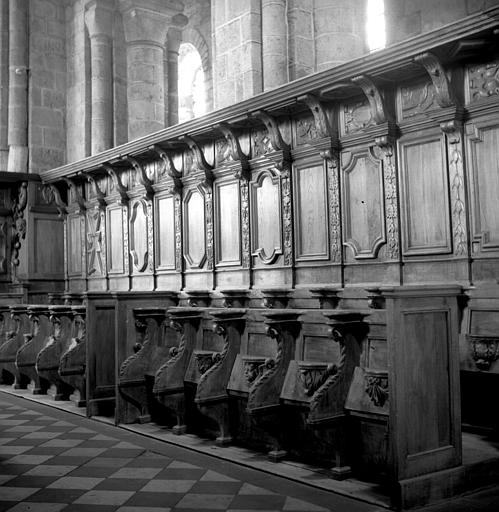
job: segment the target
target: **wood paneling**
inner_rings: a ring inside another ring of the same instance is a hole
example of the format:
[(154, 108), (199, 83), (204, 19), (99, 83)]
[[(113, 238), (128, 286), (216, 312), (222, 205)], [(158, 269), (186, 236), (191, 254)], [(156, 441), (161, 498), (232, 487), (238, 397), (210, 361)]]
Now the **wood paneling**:
[(381, 246), (386, 243), (385, 226), (385, 218), (383, 190), (383, 175), (382, 162), (375, 157), (371, 151), (361, 150), (355, 153), (345, 152), (342, 156), (344, 201), (344, 231), (345, 245), (349, 247), (357, 259), (364, 258), (375, 258)]
[(470, 173), (471, 181), (470, 186), (472, 201), (472, 222), (473, 236), (480, 245), (481, 251), (499, 251), (499, 209), (497, 205), (499, 194), (499, 162), (497, 158), (497, 149), (499, 145), (499, 127), (496, 123), (492, 124), (488, 123), (475, 126), (471, 125), (467, 127), (470, 144)]
[(48, 277), (62, 274), (64, 267), (64, 256), (62, 250), (54, 250), (54, 248), (64, 248), (64, 226), (62, 220), (54, 217), (44, 217), (40, 216), (33, 219), (34, 235), (34, 272), (44, 277)]
[(217, 265), (241, 265), (241, 236), (240, 231), (241, 221), (240, 216), (239, 183), (232, 183), (221, 183), (216, 186), (216, 197), (215, 195), (216, 206), (215, 210), (216, 214), (215, 220), (216, 224), (216, 257)]
[(81, 219), (79, 214), (74, 214), (72, 215), (68, 215), (67, 223), (68, 237), (67, 236), (68, 244), (67, 250), (68, 258), (68, 275), (81, 275), (82, 271), (82, 246), (81, 242), (82, 238), (82, 226)]
[(258, 256), (261, 261), (266, 264), (270, 264), (274, 262), (278, 255), (282, 254), (282, 222), (280, 204), (280, 193), (279, 180), (268, 172), (264, 172), (251, 184), (252, 196), (252, 256)]
[(124, 268), (123, 241), (124, 240), (123, 225), (123, 211), (121, 207), (108, 209), (108, 224), (109, 228), (108, 233), (108, 257), (109, 273), (124, 273)]
[(324, 165), (307, 166), (298, 166), (294, 167), (295, 213), (296, 245), (296, 261), (305, 260), (327, 259), (329, 255), (328, 245), (327, 198), (327, 185), (325, 169)]
[(198, 190), (194, 189), (187, 192), (184, 201), (184, 238), (185, 242), (184, 251), (184, 257), (187, 263), (190, 268), (202, 268), (206, 258), (205, 212), (205, 204), (203, 194)]
[(140, 200), (133, 203), (131, 207), (130, 220), (130, 228), (129, 232), (130, 240), (130, 251), (134, 268), (137, 272), (143, 272), (147, 267), (149, 259), (148, 246), (148, 210), (146, 202), (144, 200)]
[(446, 163), (445, 149), (441, 137), (434, 137), (401, 143), (402, 171), (403, 238), (404, 254), (409, 255), (447, 253), (452, 251), (451, 233), (449, 213), (449, 194), (448, 175)]
[(168, 197), (159, 197), (156, 201), (156, 213), (155, 217), (156, 229), (156, 249), (157, 267), (160, 269), (175, 269), (175, 224), (174, 201), (173, 195)]

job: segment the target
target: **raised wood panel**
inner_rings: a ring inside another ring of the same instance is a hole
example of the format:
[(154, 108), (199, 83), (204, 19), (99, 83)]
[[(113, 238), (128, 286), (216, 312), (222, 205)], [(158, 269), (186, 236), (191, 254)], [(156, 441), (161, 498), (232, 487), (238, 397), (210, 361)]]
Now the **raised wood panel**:
[(34, 272), (44, 277), (59, 275), (63, 272), (64, 266), (64, 258), (62, 250), (54, 250), (54, 248), (64, 248), (64, 228), (62, 219), (48, 218), (34, 218), (34, 256), (33, 260), (34, 264)]
[(158, 198), (156, 204), (156, 213), (155, 218), (156, 226), (157, 266), (161, 269), (175, 269), (175, 225), (174, 198), (171, 196)]
[(68, 271), (69, 275), (81, 275), (82, 271), (82, 226), (80, 217), (77, 213), (76, 215), (68, 215), (67, 223), (68, 235), (68, 245), (67, 249), (68, 259)]
[(87, 274), (90, 276), (102, 276), (105, 271), (105, 227), (104, 214), (99, 210), (95, 209), (87, 212), (86, 219), (86, 241), (87, 245), (86, 249), (87, 253)]
[(263, 172), (256, 181), (251, 184), (252, 194), (252, 256), (258, 256), (261, 261), (266, 264), (272, 264), (282, 252), (282, 224), (280, 204), (280, 193), (279, 180), (268, 172)]
[(469, 330), (469, 334), (480, 335), (491, 335), (496, 336), (499, 332), (499, 310), (495, 309), (483, 310), (473, 309), (470, 311)]
[(11, 223), (9, 218), (0, 217), (0, 274), (4, 274), (7, 273), (7, 260), (10, 247), (10, 243)]
[(309, 361), (326, 362), (337, 362), (339, 358), (339, 344), (332, 341), (330, 337), (311, 336), (305, 335), (303, 338), (304, 347), (303, 354), (303, 360)]
[(366, 258), (376, 258), (380, 248), (386, 241), (382, 162), (375, 157), (368, 149), (353, 153), (347, 152), (342, 154), (343, 175), (344, 232), (345, 244), (350, 248), (357, 259)]
[(469, 138), (471, 166), (471, 181), (470, 186), (472, 201), (472, 221), (473, 237), (479, 244), (481, 251), (499, 251), (499, 209), (497, 205), (499, 194), (499, 162), (497, 158), (497, 149), (499, 145), (499, 126), (495, 124), (491, 126), (485, 125), (481, 127), (472, 125), (467, 127)]
[(124, 267), (123, 242), (124, 239), (123, 226), (123, 211), (121, 207), (108, 210), (108, 224), (109, 228), (108, 233), (109, 238), (108, 245), (108, 257), (109, 273), (124, 273)]
[(248, 355), (257, 355), (269, 357), (274, 357), (276, 350), (276, 345), (274, 341), (269, 337), (264, 334), (258, 333), (254, 333), (250, 332), (248, 335)]
[(324, 165), (317, 165), (313, 166), (298, 166), (294, 167), (295, 187), (295, 211), (296, 245), (296, 261), (305, 260), (328, 259), (329, 255), (328, 244), (327, 185), (326, 173)]
[(114, 308), (96, 306), (95, 311), (95, 320), (94, 324), (95, 330), (92, 331), (93, 339), (92, 362), (95, 373), (95, 386), (97, 393), (100, 387), (105, 389), (115, 384), (115, 312)]
[(137, 272), (142, 272), (147, 268), (149, 255), (148, 250), (148, 226), (147, 205), (144, 200), (140, 200), (133, 203), (131, 207), (129, 237), (130, 235), (130, 252), (134, 268)]
[(185, 242), (184, 249), (184, 257), (190, 268), (202, 268), (206, 258), (205, 210), (205, 204), (203, 194), (198, 190), (191, 190), (186, 193), (184, 204), (184, 238)]
[(441, 138), (434, 137), (401, 144), (402, 170), (401, 176), (402, 180), (403, 246), (405, 255), (417, 255), (443, 253), (449, 253), (452, 249), (451, 232), (449, 212), (449, 196), (448, 173), (446, 164), (445, 147)]
[(239, 183), (221, 183), (216, 186), (216, 237), (217, 242), (216, 251), (217, 265), (241, 265), (241, 237), (240, 228), (241, 224), (240, 213), (240, 204)]

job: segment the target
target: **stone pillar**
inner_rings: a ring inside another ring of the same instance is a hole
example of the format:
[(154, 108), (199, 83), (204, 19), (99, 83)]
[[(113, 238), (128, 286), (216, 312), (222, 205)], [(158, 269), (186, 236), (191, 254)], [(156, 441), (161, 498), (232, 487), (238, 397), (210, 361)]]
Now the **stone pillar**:
[(128, 114), (128, 139), (132, 140), (164, 128), (166, 116), (165, 101), (165, 56), (166, 36), (173, 16), (180, 13), (183, 8), (183, 4), (175, 1), (169, 2), (167, 7), (160, 0), (120, 0), (120, 6), (123, 16), (123, 21), (127, 46)]
[(212, 0), (213, 57), (214, 69), (213, 75), (214, 83), (214, 97), (215, 109), (227, 106), (251, 97), (263, 91), (262, 64), (262, 44), (261, 7), (260, 0)]
[(286, 0), (262, 0), (262, 53), (263, 75), (263, 83), (264, 91), (280, 86), (288, 81), (287, 29), (287, 23)]
[(167, 85), (167, 95), (166, 93), (165, 103), (168, 107), (167, 118), (168, 126), (178, 124), (179, 120), (178, 113), (178, 69), (179, 49), (182, 38), (182, 34), (180, 29), (173, 27), (171, 27), (168, 32), (167, 37), (167, 44), (166, 63), (165, 72), (166, 70), (165, 82)]
[(8, 120), (8, 143), (9, 147), (8, 172), (27, 172), (28, 148), (27, 132), (28, 124), (28, 54), (28, 2), (24, 0), (10, 0), (9, 5), (9, 97)]
[(288, 22), (288, 48), (289, 70), (289, 80), (291, 81), (313, 73), (315, 68), (315, 63), (314, 52), (315, 52), (314, 39), (313, 0), (288, 0), (288, 10), (287, 14)]
[(367, 6), (367, 0), (342, 0), (334, 2), (327, 0), (315, 0), (314, 16), (316, 55), (316, 71), (321, 71), (343, 63), (366, 54), (365, 29)]
[(91, 154), (95, 154), (112, 147), (114, 142), (113, 131), (113, 61), (112, 57), (113, 11), (113, 3), (109, 0), (93, 0), (86, 4), (85, 17), (85, 23), (89, 34), (90, 42), (91, 74)]
[(8, 68), (9, 70), (8, 62), (9, 56), (8, 52), (9, 44), (9, 16), (8, 12), (9, 0), (0, 0), (0, 171), (6, 171), (8, 162), (8, 91), (9, 79)]

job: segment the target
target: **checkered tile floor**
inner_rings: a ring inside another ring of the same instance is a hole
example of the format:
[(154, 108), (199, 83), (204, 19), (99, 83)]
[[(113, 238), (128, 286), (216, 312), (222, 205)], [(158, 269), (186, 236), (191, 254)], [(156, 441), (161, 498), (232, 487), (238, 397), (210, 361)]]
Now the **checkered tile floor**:
[(103, 424), (5, 394), (0, 394), (0, 511), (67, 512), (85, 511), (100, 512), (116, 511), (123, 512), (198, 512), (218, 510), (240, 512), (259, 510), (269, 512), (284, 511), (307, 512), (320, 511), (371, 512), (384, 510), (378, 507), (312, 488), (184, 449), (172, 446)]

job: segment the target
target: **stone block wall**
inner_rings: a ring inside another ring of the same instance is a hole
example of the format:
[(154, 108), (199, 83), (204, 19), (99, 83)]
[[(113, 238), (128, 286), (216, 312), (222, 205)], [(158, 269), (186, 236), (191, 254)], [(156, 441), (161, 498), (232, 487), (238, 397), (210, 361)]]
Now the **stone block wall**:
[(29, 129), (30, 150), (28, 166), (29, 172), (37, 172), (62, 165), (66, 162), (66, 142), (65, 127), (67, 74), (66, 73), (66, 25), (64, 4), (56, 0), (33, 0), (30, 2), (29, 19), (30, 26), (29, 43), (30, 52), (29, 91), (30, 96)]

